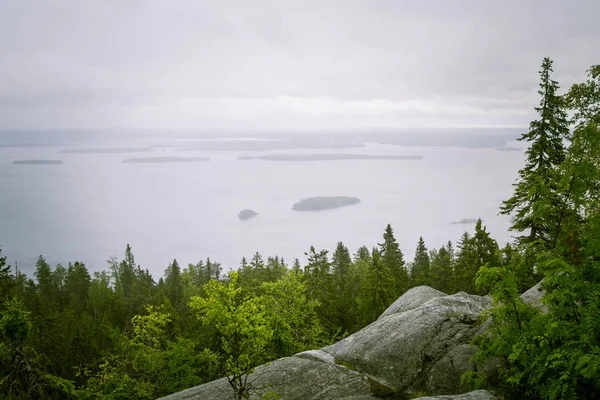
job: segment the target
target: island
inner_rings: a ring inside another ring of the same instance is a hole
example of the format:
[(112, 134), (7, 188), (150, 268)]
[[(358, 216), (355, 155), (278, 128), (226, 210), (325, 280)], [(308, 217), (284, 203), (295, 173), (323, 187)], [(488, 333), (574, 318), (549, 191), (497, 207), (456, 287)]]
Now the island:
[(334, 209), (355, 204), (360, 203), (360, 199), (356, 197), (338, 196), (334, 196), (332, 197), (314, 197), (303, 199), (293, 205), (292, 210), (301, 211), (316, 211)]
[(498, 151), (509, 152), (522, 152), (523, 150), (519, 148), (513, 147), (497, 147), (494, 149)]
[(18, 165), (57, 165), (64, 164), (62, 160), (53, 160), (35, 159), (31, 159), (29, 160), (14, 160), (11, 164)]
[(124, 159), (121, 163), (184, 163), (203, 162), (210, 161), (210, 158), (204, 157), (145, 157), (143, 158), (136, 158)]
[(460, 224), (464, 225), (465, 224), (473, 224), (477, 223), (478, 219), (476, 218), (464, 218), (459, 221), (456, 221), (450, 222), (450, 225), (455, 225)]
[(150, 152), (155, 150), (148, 147), (135, 147), (133, 148), (76, 148), (60, 150), (59, 153), (82, 154), (118, 154), (129, 153)]
[(247, 220), (252, 218), (258, 215), (254, 210), (248, 209), (244, 209), (238, 213), (238, 218), (241, 220)]
[(238, 158), (238, 160), (256, 160), (279, 161), (327, 161), (350, 160), (421, 160), (423, 156), (415, 155), (379, 155), (357, 154), (268, 154), (270, 155), (252, 156), (243, 156)]

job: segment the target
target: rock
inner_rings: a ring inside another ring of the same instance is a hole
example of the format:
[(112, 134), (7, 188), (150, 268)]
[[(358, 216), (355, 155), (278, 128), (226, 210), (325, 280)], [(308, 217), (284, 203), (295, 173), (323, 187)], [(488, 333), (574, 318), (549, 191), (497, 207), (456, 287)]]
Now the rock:
[[(317, 399), (328, 400), (336, 400), (353, 396), (369, 395), (371, 392), (369, 379), (361, 374), (342, 366), (327, 362), (317, 361), (301, 357), (294, 356), (280, 359), (259, 367), (250, 375), (249, 379), (257, 389), (252, 393), (252, 399), (260, 399), (262, 395), (272, 391), (276, 392), (282, 399), (291, 400)], [(203, 399), (220, 400), (232, 400), (232, 390), (225, 379), (220, 379), (215, 381), (164, 397), (163, 400), (199, 400)]]
[[(460, 382), (461, 375), (472, 367), (470, 359), (475, 350), (468, 345), (480, 327), (478, 320), (480, 313), (492, 304), (488, 297), (470, 295), (463, 292), (449, 296), (429, 287), (422, 286), (410, 290), (398, 299), (378, 320), (361, 330), (332, 345), (319, 350), (310, 350), (260, 366), (249, 378), (256, 388), (251, 399), (257, 399), (271, 389), (283, 399), (298, 400), (302, 399), (321, 400), (337, 399), (356, 400), (371, 400), (390, 395), (403, 399), (423, 392), (432, 396), (443, 395), (440, 399), (472, 400), (495, 399), (489, 392), (480, 391), (451, 396), (465, 391)], [(221, 379), (163, 398), (170, 400), (230, 399), (232, 392), (226, 380)]]
[(456, 395), (430, 396), (418, 397), (418, 399), (425, 400), (431, 400), (435, 399), (442, 400), (495, 400), (498, 398), (491, 393), (485, 390), (478, 390), (470, 392)]
[[(434, 297), (416, 308), (402, 312), (380, 319), (358, 332), (334, 344), (322, 349), (334, 356), (337, 362), (341, 361), (374, 380), (391, 391), (409, 394), (423, 392), (438, 394), (449, 394), (460, 393), (464, 389), (460, 384), (460, 375), (472, 367), (468, 358), (472, 353), (465, 345), (469, 343), (478, 329), (478, 318), (481, 312), (491, 305), (491, 300), (486, 297), (471, 295), (461, 292), (451, 296)], [(456, 347), (463, 351), (470, 351), (465, 357), (458, 357)], [(434, 373), (443, 370), (443, 375)], [(460, 362), (453, 364), (454, 358)]]
[(242, 220), (247, 220), (253, 217), (259, 215), (254, 210), (248, 209), (244, 209), (238, 213), (238, 218)]
[(311, 360), (329, 363), (335, 363), (335, 360), (333, 356), (321, 350), (311, 350), (296, 354), (295, 357), (305, 358)]
[(524, 302), (529, 304), (541, 310), (545, 313), (548, 312), (547, 306), (542, 303), (541, 299), (545, 292), (541, 289), (542, 281), (540, 282), (522, 294), (521, 297)]
[(446, 294), (428, 286), (417, 286), (419, 287), (412, 288), (407, 291), (383, 312), (379, 319), (386, 317), (390, 315), (416, 308), (420, 306), (427, 301), (433, 298), (444, 296), (446, 296)]
[(298, 211), (315, 211), (333, 209), (337, 208), (351, 205), (359, 203), (360, 199), (355, 197), (341, 196), (334, 196), (332, 197), (315, 197), (304, 199), (298, 202), (293, 205), (292, 209)]

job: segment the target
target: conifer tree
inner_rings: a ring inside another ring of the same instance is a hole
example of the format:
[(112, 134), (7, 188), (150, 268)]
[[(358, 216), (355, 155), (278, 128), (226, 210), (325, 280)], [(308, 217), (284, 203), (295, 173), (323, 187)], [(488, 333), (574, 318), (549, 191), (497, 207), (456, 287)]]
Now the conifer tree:
[(352, 262), (349, 250), (342, 242), (338, 242), (336, 249), (332, 257), (332, 274), (335, 291), (336, 315), (337, 319), (336, 324), (341, 327), (343, 331), (349, 330), (355, 318), (351, 314), (351, 310), (354, 304), (354, 300), (351, 289), (352, 284), (351, 280), (352, 266)]
[(431, 283), (430, 258), (424, 241), (422, 237), (420, 237), (417, 246), (414, 259), (412, 265), (411, 272), (411, 276), (412, 286), (428, 285), (432, 284)]
[(556, 219), (555, 215), (560, 203), (557, 191), (558, 173), (558, 168), (565, 159), (566, 153), (564, 142), (569, 138), (569, 126), (564, 100), (557, 92), (560, 86), (551, 77), (553, 62), (548, 58), (544, 58), (540, 72), (540, 105), (535, 109), (540, 118), (531, 122), (529, 131), (521, 136), (518, 140), (525, 141), (530, 144), (526, 154), (527, 158), (525, 167), (519, 171), (519, 180), (514, 186), (514, 195), (502, 204), (501, 213), (507, 215), (513, 215), (515, 219), (511, 229), (518, 232), (529, 231), (528, 235), (519, 237), (520, 242), (525, 243), (539, 241), (547, 246), (552, 238), (554, 228), (550, 221)]
[(383, 235), (383, 243), (379, 243), (379, 249), (382, 257), (382, 261), (391, 272), (394, 278), (395, 297), (398, 297), (408, 290), (410, 282), (408, 273), (405, 267), (404, 256), (393, 234), (393, 230), (390, 224), (388, 224)]
[(454, 268), (453, 251), (451, 242), (448, 242), (447, 246), (442, 247), (438, 250), (434, 250), (430, 253), (431, 265), (432, 287), (445, 293), (450, 293), (452, 290), (452, 286), (454, 282)]
[(181, 276), (181, 270), (178, 263), (175, 258), (165, 271), (165, 289), (166, 295), (170, 302), (172, 306), (179, 310), (183, 303), (183, 286)]
[(361, 295), (358, 301), (359, 307), (359, 311), (362, 317), (363, 324), (367, 324), (373, 322), (395, 301), (394, 278), (390, 270), (382, 261), (381, 255), (378, 249), (374, 248), (372, 252), (371, 261), (366, 273), (365, 280), (362, 289)]
[(333, 280), (330, 273), (331, 265), (328, 259), (328, 250), (322, 250), (317, 253), (312, 245), (309, 253), (305, 253), (308, 259), (308, 263), (305, 267), (304, 276), (308, 295), (319, 302), (320, 306), (317, 308), (322, 324), (329, 332), (333, 333), (336, 329), (335, 322), (335, 318), (336, 314), (333, 285)]

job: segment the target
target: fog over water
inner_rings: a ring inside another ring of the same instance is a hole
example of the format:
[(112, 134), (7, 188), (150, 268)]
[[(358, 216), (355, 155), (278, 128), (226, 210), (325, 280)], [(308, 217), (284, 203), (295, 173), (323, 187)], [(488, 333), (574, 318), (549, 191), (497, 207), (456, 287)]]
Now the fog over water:
[[(366, 133), (265, 135), (245, 132), (216, 139), (205, 136), (145, 134), (97, 135), (87, 132), (0, 135), (0, 245), (11, 263), (17, 260), (20, 269), (30, 273), (38, 255), (42, 254), (52, 263), (81, 260), (92, 270), (106, 269), (109, 256), (121, 257), (127, 243), (132, 245), (136, 261), (158, 278), (173, 258), (186, 265), (209, 257), (222, 263), (225, 269), (238, 266), (242, 256), (250, 257), (257, 250), (265, 256), (282, 255), (290, 264), (296, 256), (302, 260), (311, 246), (333, 250), (338, 241), (343, 241), (354, 253), (360, 245), (374, 246), (378, 243), (387, 223), (391, 223), (406, 258), (411, 261), (419, 235), (423, 237), (428, 247), (438, 247), (448, 240), (457, 241), (464, 230), (473, 231), (474, 225), (449, 224), (464, 218), (481, 217), (494, 237), (502, 244), (509, 240), (509, 217), (498, 215), (498, 205), (512, 193), (512, 184), (523, 161), (522, 151), (498, 151), (497, 147), (520, 147), (514, 140), (521, 131), (517, 129), (501, 129), (482, 132), (474, 129), (466, 137), (455, 131), (440, 130), (434, 135), (411, 133), (380, 135)], [(419, 155), (421, 160), (383, 159), (362, 159), (319, 161), (238, 160), (238, 157), (270, 154), (322, 154)], [(290, 210), (293, 204), (306, 196), (359, 196), (360, 204), (328, 211), (300, 212)], [(121, 163), (126, 159), (145, 157), (209, 157), (209, 162)], [(13, 160), (63, 160), (61, 165), (12, 165)], [(254, 209), (259, 215), (245, 222), (236, 216), (241, 209)], [(394, 141), (398, 143), (421, 144), (428, 141), (431, 146), (380, 144)]]

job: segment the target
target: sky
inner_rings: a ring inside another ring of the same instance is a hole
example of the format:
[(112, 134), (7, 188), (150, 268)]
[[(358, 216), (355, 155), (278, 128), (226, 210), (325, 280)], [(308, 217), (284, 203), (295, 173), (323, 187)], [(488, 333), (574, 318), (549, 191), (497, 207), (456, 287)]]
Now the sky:
[(314, 0), (236, 0), (1, 0), (0, 5), (0, 129), (155, 128), (193, 129), (202, 128), (258, 128), (262, 129), (383, 127), (387, 128), (463, 126), (525, 126), (532, 118), (537, 99), (538, 70), (544, 56), (555, 60), (554, 77), (564, 88), (584, 78), (587, 67), (600, 63), (600, 0), (513, 0), (493, 1), (471, 0)]

